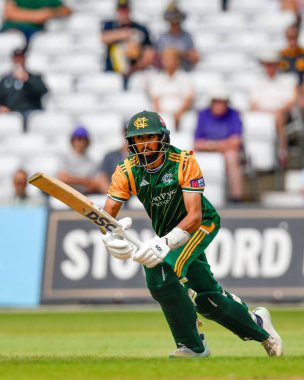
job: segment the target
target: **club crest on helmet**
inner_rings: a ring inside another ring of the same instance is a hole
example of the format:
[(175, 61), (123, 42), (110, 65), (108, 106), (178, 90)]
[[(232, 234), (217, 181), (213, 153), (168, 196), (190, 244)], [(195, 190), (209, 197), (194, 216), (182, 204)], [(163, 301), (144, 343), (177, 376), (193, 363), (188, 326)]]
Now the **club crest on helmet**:
[(134, 125), (137, 130), (143, 128), (147, 127), (148, 125), (148, 119), (145, 117), (141, 117), (137, 118), (134, 122)]

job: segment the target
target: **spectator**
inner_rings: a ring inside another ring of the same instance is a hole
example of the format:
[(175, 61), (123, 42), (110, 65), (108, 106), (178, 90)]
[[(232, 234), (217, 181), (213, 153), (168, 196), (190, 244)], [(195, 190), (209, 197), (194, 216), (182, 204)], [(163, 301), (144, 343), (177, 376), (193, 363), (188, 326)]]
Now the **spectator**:
[(88, 155), (88, 150), (90, 143), (89, 132), (83, 127), (78, 125), (71, 134), (71, 149), (62, 160), (62, 166), (57, 174), (59, 179), (83, 193), (92, 193), (97, 191), (95, 176), (96, 172), (96, 164), (92, 161)]
[(279, 68), (280, 56), (275, 52), (270, 51), (260, 56), (260, 62), (263, 68), (263, 72), (261, 76), (251, 88), (249, 94), (251, 110), (256, 111), (268, 112), (274, 115), (276, 124), (278, 139), (278, 153), (279, 163), (282, 169), (286, 168), (288, 162), (287, 145), (287, 140), (285, 126), (291, 110), (294, 105), (296, 96), (296, 85), (297, 81), (293, 74), (279, 74)]
[(148, 91), (152, 100), (154, 112), (172, 115), (175, 121), (175, 127), (177, 131), (179, 128), (179, 122), (182, 115), (187, 111), (191, 109), (194, 97), (194, 88), (188, 73), (180, 69), (180, 57), (179, 53), (176, 49), (171, 47), (163, 50), (161, 57), (162, 70), (154, 75), (148, 86)]
[(0, 81), (0, 112), (20, 112), (24, 118), (24, 128), (26, 131), (26, 121), (30, 112), (34, 110), (41, 110), (42, 106), (41, 102), (43, 97), (48, 91), (48, 90), (40, 75), (30, 74), (25, 67), (25, 51), (18, 49), (13, 52), (12, 58), (14, 66), (11, 73), (3, 77)]
[(158, 54), (161, 54), (166, 48), (171, 47), (175, 47), (178, 51), (181, 57), (181, 64), (183, 68), (187, 71), (191, 70), (199, 60), (200, 56), (194, 45), (193, 39), (190, 33), (184, 30), (182, 26), (182, 21), (186, 18), (186, 14), (179, 9), (175, 1), (168, 4), (168, 6), (164, 14), (164, 18), (169, 24), (169, 28), (167, 32), (161, 34), (157, 42), (157, 48)]
[(97, 174), (96, 179), (99, 192), (103, 194), (107, 194), (109, 186), (110, 186), (111, 180), (112, 175), (118, 163), (124, 160), (128, 155), (127, 142), (124, 136), (125, 136), (126, 129), (124, 126), (123, 131), (123, 142), (120, 148), (109, 152), (105, 155), (102, 161), (99, 165), (97, 169)]
[(304, 10), (304, 1), (302, 0), (280, 0), (280, 8), (285, 11), (290, 11), (294, 13), (296, 20), (296, 24), (300, 27), (302, 21), (302, 17)]
[(153, 63), (154, 57), (154, 49), (152, 46), (148, 29), (144, 26), (132, 20), (130, 16), (130, 5), (128, 0), (118, 0), (117, 5), (117, 9), (116, 20), (107, 21), (103, 24), (101, 38), (103, 43), (107, 45), (107, 53), (105, 65), (105, 70), (119, 72), (124, 76), (126, 87), (128, 78), (133, 72), (147, 68)]
[(18, 206), (35, 206), (44, 205), (46, 202), (46, 198), (39, 194), (35, 195), (29, 195), (27, 191), (28, 175), (26, 171), (22, 169), (18, 169), (13, 175), (12, 179), (13, 191), (9, 197), (1, 199), (1, 205)]
[(243, 194), (243, 183), (241, 163), (242, 141), (242, 123), (238, 112), (229, 106), (229, 97), (227, 92), (221, 88), (213, 91), (210, 101), (210, 105), (199, 112), (196, 130), (194, 148), (198, 151), (219, 152), (223, 154), (225, 159), (229, 185), (231, 201), (236, 202), (241, 201)]
[(292, 72), (297, 74), (299, 78), (299, 84), (303, 82), (304, 64), (304, 48), (299, 45), (299, 29), (297, 25), (293, 25), (288, 27), (286, 31), (287, 46), (280, 52), (281, 57), (280, 64), (280, 70), (283, 72)]
[(68, 16), (71, 12), (70, 8), (64, 5), (61, 0), (7, 0), (4, 6), (4, 20), (2, 29), (5, 30), (16, 29), (21, 31), (25, 36), (28, 42), (33, 34), (43, 30), (45, 23), (52, 18)]

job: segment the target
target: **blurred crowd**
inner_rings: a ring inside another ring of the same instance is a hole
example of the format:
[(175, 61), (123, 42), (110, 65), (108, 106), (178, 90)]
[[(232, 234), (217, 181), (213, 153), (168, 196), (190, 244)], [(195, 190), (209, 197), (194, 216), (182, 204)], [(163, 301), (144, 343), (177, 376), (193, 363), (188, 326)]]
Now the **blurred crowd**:
[[(194, 74), (204, 72), (204, 66), (199, 67), (205, 58), (196, 45), (196, 36), (185, 26), (188, 15), (183, 9), (183, 1), (168, 1), (163, 11), (164, 28), (160, 28), (158, 33), (151, 33), (148, 26), (133, 15), (133, 3), (129, 0), (117, 0), (113, 17), (100, 22), (100, 44), (105, 50), (100, 71), (120, 74), (122, 82), (122, 91), (127, 92), (137, 86), (144, 91), (153, 110), (169, 119), (173, 135), (191, 134), (193, 140), (192, 149), (197, 152), (220, 153), (224, 159), (227, 178), (227, 200), (238, 204), (246, 199), (244, 186), (250, 163), (244, 142), (244, 124), (242, 103), (235, 102), (225, 81), (214, 84), (204, 92), (204, 86)], [(246, 111), (269, 114), (275, 126), (275, 147), (276, 165), (271, 169), (279, 171), (283, 176), (287, 170), (296, 169), (300, 172), (304, 154), (304, 47), (301, 43), (302, 21), (304, 2), (299, 0), (265, 0), (276, 4), (277, 9), (292, 12), (295, 16), (285, 30), (285, 46), (260, 51), (256, 58), (259, 68), (255, 77), (248, 86), (246, 96), (248, 100)], [(24, 46), (13, 50), (11, 56), (12, 63), (10, 72), (4, 73), (0, 79), (0, 114), (19, 113), (23, 119), (23, 134), (29, 134), (28, 121), (29, 115), (37, 110), (44, 111), (46, 98), (52, 95), (52, 90), (41, 72), (31, 72), (27, 60), (35, 36), (43, 33), (51, 19), (66, 23), (73, 14), (73, 2), (57, 0), (8, 0), (3, 3), (3, 17), (0, 36), (18, 31), (24, 35)], [(89, 155), (93, 137), (85, 123), (75, 122), (69, 134), (70, 146), (59, 160), (58, 167), (54, 174), (63, 181), (86, 194), (93, 193), (106, 194), (114, 167), (128, 154), (125, 142), (113, 149), (109, 149), (98, 161)], [(27, 171), (21, 166), (14, 171), (12, 180), (13, 188), (11, 196), (3, 198), (0, 202), (18, 204), (32, 201), (26, 189)], [(220, 2), (221, 13), (230, 12), (230, 0)], [(192, 124), (187, 131), (184, 125), (185, 115), (196, 115), (190, 119)], [(304, 168), (299, 176), (301, 192), (304, 193)], [(290, 158), (290, 151), (297, 153), (297, 164)], [(123, 136), (126, 121), (125, 117), (121, 124), (121, 135)], [(38, 196), (36, 200), (39, 204), (43, 199)]]

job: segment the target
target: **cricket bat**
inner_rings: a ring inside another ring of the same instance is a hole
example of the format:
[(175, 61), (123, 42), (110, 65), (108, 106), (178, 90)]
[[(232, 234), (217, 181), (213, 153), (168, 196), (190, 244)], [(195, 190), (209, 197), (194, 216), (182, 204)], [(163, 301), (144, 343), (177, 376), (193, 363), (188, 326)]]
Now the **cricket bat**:
[(100, 229), (103, 234), (109, 233), (126, 239), (139, 248), (141, 242), (122, 228), (115, 218), (114, 218), (99, 207), (83, 194), (58, 179), (40, 172), (39, 172), (32, 175), (29, 179), (29, 183), (64, 203), (71, 208), (91, 221)]

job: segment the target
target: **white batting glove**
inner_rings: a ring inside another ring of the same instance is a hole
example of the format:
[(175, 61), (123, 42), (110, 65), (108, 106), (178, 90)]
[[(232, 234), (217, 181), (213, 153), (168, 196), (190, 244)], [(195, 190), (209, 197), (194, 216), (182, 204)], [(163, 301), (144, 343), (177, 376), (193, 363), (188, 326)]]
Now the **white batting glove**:
[[(102, 239), (109, 254), (118, 259), (122, 260), (126, 260), (132, 257), (135, 250), (134, 246), (129, 242), (123, 238), (113, 235), (107, 233), (106, 235), (102, 235)], [(127, 217), (118, 221), (124, 230), (128, 228), (132, 225), (132, 218)]]
[(157, 236), (142, 244), (140, 248), (133, 257), (133, 260), (149, 268), (153, 268), (158, 264), (162, 262), (166, 255), (169, 253), (170, 249), (168, 245), (166, 245), (163, 239)]
[(178, 227), (175, 227), (175, 228), (162, 238), (170, 248), (170, 250), (174, 250), (187, 243), (190, 238), (190, 234), (186, 231), (185, 231)]

